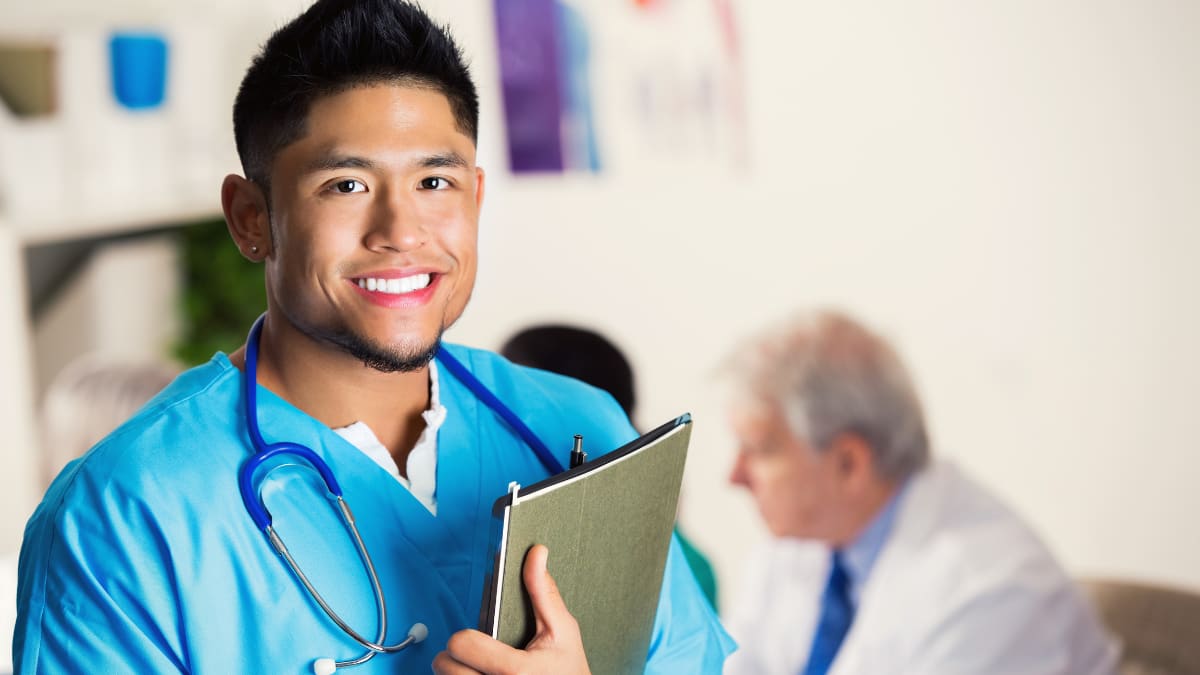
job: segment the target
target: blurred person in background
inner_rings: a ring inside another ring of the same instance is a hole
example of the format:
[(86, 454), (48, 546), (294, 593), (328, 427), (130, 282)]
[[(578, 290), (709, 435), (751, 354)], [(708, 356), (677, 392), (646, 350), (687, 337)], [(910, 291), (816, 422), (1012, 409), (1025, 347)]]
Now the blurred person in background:
[(750, 492), (772, 537), (753, 557), (728, 626), (741, 647), (727, 662), (726, 673), (872, 675), (880, 673), (922, 675), (963, 674), (1108, 675), (1114, 672), (1117, 652), (1086, 602), (1037, 536), (1008, 508), (947, 462), (932, 460), (921, 405), (905, 367), (887, 342), (843, 314), (820, 313), (801, 316), (768, 331), (741, 347), (727, 364), (733, 385), (729, 416), (739, 446), (729, 479)]
[[(42, 441), (42, 471), (46, 484), (70, 462), (108, 435), (171, 382), (179, 372), (179, 366), (165, 362), (132, 360), (101, 354), (87, 354), (70, 361), (54, 378), (46, 391), (41, 413)], [(0, 624), (10, 637), (3, 644), (11, 644), (12, 630), (16, 621), (17, 560), (0, 556)], [(0, 673), (11, 673), (11, 663), (7, 656), (0, 659)]]
[(155, 361), (139, 361), (97, 354), (88, 354), (74, 360), (62, 369), (47, 389), (42, 409), (43, 473), (47, 485), (71, 460), (76, 459), (110, 433), (171, 382), (180, 372), (179, 365)]
[[(535, 638), (518, 650), (475, 630), (487, 573), (492, 570), (491, 505), (512, 483), (533, 484), (567, 465), (571, 435), (582, 432), (601, 453), (633, 440), (636, 432), (609, 396), (582, 383), (515, 365), (491, 352), (442, 342), (443, 333), (460, 318), (474, 289), (484, 173), (476, 164), (479, 98), (459, 48), (447, 31), (413, 4), (399, 0), (320, 0), (272, 35), (246, 72), (234, 104), (234, 133), (245, 176), (226, 176), (220, 197), (229, 232), (244, 257), (264, 266), (267, 307), (241, 346), (183, 374), (139, 413), (58, 476), (28, 523), (21, 553), (15, 660), (20, 673), (99, 672), (169, 673), (330, 673), (345, 667), (361, 673), (587, 673), (581, 634), (547, 570), (547, 549), (535, 546), (526, 558), (524, 579), (537, 620)], [(671, 542), (646, 664), (647, 673), (718, 673), (733, 646), (696, 584), (677, 543)]]
[[(509, 338), (500, 349), (501, 354), (515, 363), (571, 377), (608, 392), (622, 408), (628, 418), (633, 422), (635, 416), (636, 392), (634, 373), (628, 361), (620, 349), (603, 335), (591, 330), (567, 325), (548, 324), (528, 327)], [(718, 592), (716, 576), (711, 564), (677, 526), (675, 532), (690, 567), (713, 609), (718, 609)]]

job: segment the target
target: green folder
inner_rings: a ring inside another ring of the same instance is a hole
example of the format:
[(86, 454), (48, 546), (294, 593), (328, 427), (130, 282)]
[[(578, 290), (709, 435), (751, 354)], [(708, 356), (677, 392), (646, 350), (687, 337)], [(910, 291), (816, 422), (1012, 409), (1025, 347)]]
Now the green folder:
[(523, 648), (535, 634), (535, 623), (531, 603), (522, 581), (522, 569), (527, 552), (537, 543), (549, 548), (548, 569), (556, 582), (567, 607), (578, 622), (589, 665), (593, 674), (642, 673), (649, 647), (676, 510), (691, 429), (691, 416), (684, 414), (608, 454), (530, 486), (512, 486), (509, 493), (498, 499), (493, 507), (495, 568), (485, 587), (479, 630), (511, 646)]

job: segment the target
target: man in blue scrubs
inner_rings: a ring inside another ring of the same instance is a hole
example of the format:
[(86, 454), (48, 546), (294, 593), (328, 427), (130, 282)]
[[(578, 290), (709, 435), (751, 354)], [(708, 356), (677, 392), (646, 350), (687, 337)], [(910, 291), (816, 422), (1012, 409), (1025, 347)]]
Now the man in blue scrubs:
[[(260, 343), (256, 417), (267, 443), (289, 441), (307, 446), (330, 466), (351, 506), (386, 599), (388, 623), (381, 639), (375, 595), (357, 550), (314, 471), (296, 463), (273, 467), (256, 490), (298, 566), (346, 624), (368, 639), (396, 644), (419, 622), (429, 637), (397, 653), (377, 655), (356, 667), (359, 672), (580, 673), (588, 669), (577, 626), (546, 573), (547, 551), (539, 547), (528, 558), (524, 573), (538, 619), (538, 635), (523, 649), (511, 649), (474, 630), (489, 559), (490, 506), (511, 481), (531, 483), (549, 474), (526, 443), (436, 356), (442, 333), (463, 313), (475, 281), (477, 220), (484, 193), (484, 173), (474, 164), (478, 98), (455, 43), (417, 8), (397, 0), (322, 0), (270, 38), (244, 78), (234, 109), (235, 135), (246, 176), (227, 176), (220, 196), (232, 239), (247, 258), (264, 265), (268, 305)], [(129, 421), (60, 474), (30, 521), (22, 550), (14, 653), (17, 672), (321, 673), (369, 653), (326, 617), (247, 514), (237, 489), (238, 470), (252, 453), (242, 386), (247, 357), (244, 347), (185, 373)], [(583, 433), (594, 450), (615, 449), (635, 433), (611, 397), (574, 380), (518, 367), (486, 351), (443, 346), (566, 461), (571, 434)], [(646, 672), (719, 672), (732, 644), (709, 609), (675, 543), (670, 550)]]

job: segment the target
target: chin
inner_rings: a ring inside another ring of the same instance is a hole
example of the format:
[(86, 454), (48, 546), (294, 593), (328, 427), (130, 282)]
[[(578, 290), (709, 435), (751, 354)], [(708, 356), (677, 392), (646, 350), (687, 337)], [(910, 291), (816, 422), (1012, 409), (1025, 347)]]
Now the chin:
[(781, 523), (777, 522), (773, 524), (768, 521), (767, 525), (768, 529), (774, 537), (809, 540), (819, 539), (811, 528), (799, 527), (792, 523)]
[(388, 336), (391, 338), (376, 342), (389, 351), (399, 354), (414, 354), (426, 352), (436, 347), (440, 342), (440, 334), (421, 336), (408, 335)]
[(796, 537), (797, 535), (789, 528), (774, 524), (770, 521), (766, 521), (767, 528), (771, 535), (777, 538), (783, 538)]
[(408, 335), (395, 336), (390, 340), (378, 343), (387, 351), (399, 355), (415, 355), (432, 352), (437, 349), (441, 341), (441, 333), (437, 332), (430, 335)]
[(421, 334), (410, 331), (397, 332), (358, 330), (344, 330), (324, 335), (325, 339), (367, 366), (386, 373), (397, 372), (413, 372), (423, 369), (433, 357), (440, 342), (441, 331)]
[(440, 325), (434, 326), (422, 326), (418, 327), (410, 323), (403, 325), (377, 326), (375, 330), (365, 329), (357, 332), (362, 340), (386, 350), (397, 353), (414, 353), (426, 351), (440, 343), (442, 332)]

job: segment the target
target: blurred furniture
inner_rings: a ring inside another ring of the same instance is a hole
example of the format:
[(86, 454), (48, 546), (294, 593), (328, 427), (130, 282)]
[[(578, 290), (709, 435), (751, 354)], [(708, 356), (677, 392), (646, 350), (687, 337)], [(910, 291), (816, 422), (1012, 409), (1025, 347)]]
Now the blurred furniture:
[(1107, 627), (1122, 644), (1121, 671), (1122, 675), (1180, 675), (1200, 673), (1200, 593), (1128, 581), (1091, 579), (1080, 581), (1080, 585), (1090, 598)]
[[(0, 374), (0, 428), (5, 429), (5, 452), (0, 457), (0, 472), (8, 481), (0, 496), (0, 554), (17, 552), (24, 526), (40, 495), (40, 436), (35, 426), (38, 387), (33, 292), (43, 277), (55, 285), (79, 271), (69, 260), (53, 269), (31, 269), (29, 262), (44, 263), (51, 259), (33, 252), (56, 246), (78, 245), (80, 251), (90, 251), (92, 244), (133, 237), (220, 217), (219, 187), (221, 175), (236, 167), (228, 132), (220, 122), (237, 87), (221, 81), (222, 68), (211, 66), (219, 50), (206, 39), (202, 21), (173, 32), (178, 80), (189, 84), (173, 93), (174, 101), (162, 110), (132, 112), (117, 105), (111, 90), (108, 53), (109, 29), (89, 25), (54, 28), (49, 33), (0, 21)], [(148, 305), (143, 297), (107, 295), (137, 312)], [(151, 277), (145, 291), (152, 294), (164, 284)]]

